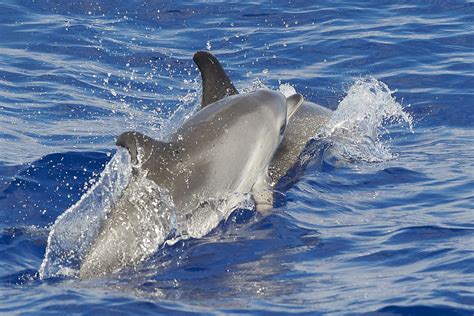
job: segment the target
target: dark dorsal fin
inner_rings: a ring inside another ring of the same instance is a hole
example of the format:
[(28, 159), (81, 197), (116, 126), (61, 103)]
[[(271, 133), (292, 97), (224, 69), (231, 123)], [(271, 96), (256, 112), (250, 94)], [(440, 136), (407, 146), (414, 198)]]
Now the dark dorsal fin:
[(197, 51), (194, 55), (193, 59), (201, 72), (202, 84), (203, 88), (201, 109), (208, 105), (226, 97), (226, 96), (238, 94), (237, 90), (234, 86), (222, 67), (219, 62), (211, 53), (203, 51)]
[(161, 147), (165, 147), (167, 143), (165, 143), (155, 140), (152, 138), (138, 132), (132, 131), (123, 133), (119, 136), (117, 140), (116, 145), (124, 148), (128, 150), (130, 154), (133, 163), (138, 163), (138, 147), (143, 151), (143, 158), (145, 159), (149, 158), (152, 153), (154, 149), (158, 149)]

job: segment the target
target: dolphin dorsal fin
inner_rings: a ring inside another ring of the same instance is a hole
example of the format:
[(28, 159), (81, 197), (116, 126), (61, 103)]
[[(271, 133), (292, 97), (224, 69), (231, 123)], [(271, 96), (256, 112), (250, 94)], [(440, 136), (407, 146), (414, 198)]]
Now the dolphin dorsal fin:
[[(121, 133), (116, 142), (116, 145), (124, 148), (128, 150), (130, 154), (133, 163), (138, 163), (140, 159), (145, 159), (149, 158), (154, 149), (165, 148), (167, 143), (155, 140), (152, 138), (141, 133), (133, 131)], [(143, 157), (139, 157), (139, 150), (143, 151), (142, 153)]]
[(210, 104), (222, 99), (227, 96), (238, 94), (237, 90), (234, 86), (215, 56), (208, 52), (203, 51), (199, 51), (194, 54), (193, 59), (199, 69), (201, 74), (203, 90), (201, 108), (203, 108)]
[(291, 117), (298, 109), (302, 104), (304, 101), (304, 99), (302, 95), (298, 93), (295, 94), (290, 96), (286, 98), (287, 102), (287, 106), (288, 118), (292, 118)]

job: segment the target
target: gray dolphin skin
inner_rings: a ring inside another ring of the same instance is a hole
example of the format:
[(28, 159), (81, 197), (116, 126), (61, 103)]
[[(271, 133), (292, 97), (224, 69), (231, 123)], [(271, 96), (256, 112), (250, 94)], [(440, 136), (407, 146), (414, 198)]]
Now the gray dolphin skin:
[[(236, 194), (243, 194), (251, 192), (259, 211), (272, 208), (271, 181), (268, 176), (269, 166), (285, 134), (288, 119), (303, 102), (303, 97), (299, 94), (286, 98), (279, 92), (264, 89), (245, 94), (237, 94), (229, 80), (222, 80), (216, 85), (207, 87), (203, 97), (206, 105), (178, 129), (167, 142), (158, 141), (137, 132), (126, 132), (118, 137), (117, 145), (129, 150), (133, 166), (132, 179), (112, 211), (108, 213), (104, 224), (80, 265), (80, 278), (89, 278), (102, 276), (128, 266), (133, 266), (150, 256), (166, 238), (173, 228), (173, 222), (185, 221), (189, 236), (198, 237), (205, 235), (221, 221), (210, 202)], [(160, 202), (161, 191), (154, 189), (154, 184), (164, 189), (172, 199), (172, 205)], [(206, 76), (214, 76), (214, 72), (210, 69)], [(228, 203), (228, 208), (236, 207)]]
[[(294, 112), (290, 114), (291, 118), (288, 122), (286, 130), (286, 134), (271, 162), (269, 169), (269, 175), (275, 185), (296, 163), (300, 154), (309, 140), (316, 135), (318, 131), (322, 128), (332, 115), (332, 111), (317, 104), (305, 100), (301, 106)], [(194, 61), (201, 72), (203, 90), (201, 107), (206, 107), (211, 101), (215, 101), (230, 95), (238, 94), (237, 90), (234, 86), (215, 56), (208, 52), (202, 51), (194, 54)]]

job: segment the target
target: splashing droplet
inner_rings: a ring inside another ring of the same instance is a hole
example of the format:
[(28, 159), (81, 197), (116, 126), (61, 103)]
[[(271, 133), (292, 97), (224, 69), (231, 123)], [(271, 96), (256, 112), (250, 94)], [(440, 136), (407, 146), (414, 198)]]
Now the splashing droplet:
[(391, 152), (389, 147), (382, 137), (390, 133), (385, 126), (388, 124), (407, 124), (411, 132), (413, 128), (413, 121), (410, 115), (404, 111), (402, 105), (397, 102), (388, 86), (374, 78), (358, 79), (348, 90), (346, 97), (341, 101), (337, 109), (322, 131), (317, 137), (317, 139), (326, 139), (331, 141), (334, 152), (347, 159), (369, 162), (379, 162), (392, 159), (397, 156)]

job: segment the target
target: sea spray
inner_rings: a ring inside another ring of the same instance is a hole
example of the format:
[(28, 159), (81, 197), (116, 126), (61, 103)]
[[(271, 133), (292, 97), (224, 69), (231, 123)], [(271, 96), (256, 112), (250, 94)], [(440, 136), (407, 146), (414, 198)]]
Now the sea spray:
[(348, 90), (347, 94), (340, 103), (330, 119), (315, 138), (319, 141), (324, 140), (331, 143), (331, 153), (343, 159), (351, 161), (374, 162), (386, 161), (396, 157), (383, 137), (390, 133), (386, 127), (388, 124), (408, 125), (409, 130), (413, 129), (413, 121), (410, 115), (405, 112), (401, 104), (397, 102), (388, 86), (374, 78), (358, 79)]
[(40, 278), (45, 278), (59, 275), (74, 276), (77, 272), (81, 261), (84, 257), (91, 244), (96, 237), (108, 213), (114, 206), (115, 201), (118, 199), (127, 185), (131, 176), (131, 167), (130, 156), (126, 150), (119, 148), (111, 160), (106, 166), (99, 180), (83, 195), (79, 201), (59, 216), (52, 226), (49, 234), (45, 256), (39, 270)]
[[(222, 220), (226, 220), (235, 208), (251, 208), (252, 204), (248, 194), (231, 194), (215, 199), (209, 199), (202, 201), (194, 208), (187, 211), (183, 210), (177, 211), (169, 193), (153, 181), (148, 179), (145, 171), (141, 167), (143, 157), (139, 150), (138, 163), (132, 166), (128, 152), (124, 149), (118, 148), (117, 152), (105, 168), (100, 178), (78, 202), (63, 213), (53, 225), (50, 231), (46, 253), (39, 272), (41, 279), (58, 276), (77, 277), (84, 262), (108, 221), (118, 214), (114, 209), (125, 210), (132, 213), (139, 219), (138, 226), (133, 227), (124, 219), (123, 225), (134, 231), (134, 242), (135, 246), (130, 248), (130, 264), (137, 264), (144, 261), (164, 244), (173, 244), (180, 240), (191, 238), (201, 238), (217, 226)], [(107, 243), (110, 253), (117, 253), (117, 247), (121, 244), (120, 240), (113, 240), (115, 234), (108, 234), (105, 238), (112, 239)], [(94, 262), (101, 258), (93, 258)]]

